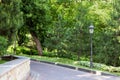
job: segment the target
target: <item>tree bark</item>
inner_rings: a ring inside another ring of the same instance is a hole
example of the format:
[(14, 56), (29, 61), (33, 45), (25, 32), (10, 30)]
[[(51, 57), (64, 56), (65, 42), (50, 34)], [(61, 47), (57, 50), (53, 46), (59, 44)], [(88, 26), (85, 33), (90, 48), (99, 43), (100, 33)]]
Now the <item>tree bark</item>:
[(42, 47), (40, 42), (38, 38), (34, 32), (30, 32), (33, 38), (35, 43), (36, 43), (36, 47), (38, 51), (38, 53), (41, 57), (42, 55)]

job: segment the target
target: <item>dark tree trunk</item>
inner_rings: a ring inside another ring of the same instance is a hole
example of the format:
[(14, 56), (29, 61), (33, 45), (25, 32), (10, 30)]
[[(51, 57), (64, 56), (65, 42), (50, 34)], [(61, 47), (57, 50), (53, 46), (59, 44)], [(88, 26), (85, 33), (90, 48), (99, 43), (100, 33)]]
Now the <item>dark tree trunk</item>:
[(38, 53), (41, 57), (42, 53), (42, 47), (40, 41), (34, 32), (30, 32), (33, 38), (35, 43), (36, 43), (36, 47), (38, 51)]

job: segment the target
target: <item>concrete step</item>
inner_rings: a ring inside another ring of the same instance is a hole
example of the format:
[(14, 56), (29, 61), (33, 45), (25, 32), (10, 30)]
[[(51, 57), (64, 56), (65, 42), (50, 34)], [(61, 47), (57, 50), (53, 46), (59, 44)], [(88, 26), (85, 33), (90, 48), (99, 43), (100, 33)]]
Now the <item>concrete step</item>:
[(39, 77), (40, 76), (39, 73), (35, 72), (36, 71), (31, 71), (29, 76), (27, 80), (40, 80)]

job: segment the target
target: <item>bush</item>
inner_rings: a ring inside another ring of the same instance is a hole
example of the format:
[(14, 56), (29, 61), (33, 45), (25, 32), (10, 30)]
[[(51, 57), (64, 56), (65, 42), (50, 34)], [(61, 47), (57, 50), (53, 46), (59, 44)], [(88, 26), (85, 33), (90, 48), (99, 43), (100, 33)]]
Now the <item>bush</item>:
[(16, 54), (20, 54), (23, 53), (21, 54), (34, 55), (38, 55), (38, 54), (37, 50), (28, 48), (23, 46), (18, 46), (16, 49)]
[(18, 46), (16, 49), (16, 54), (22, 54), (20, 53), (27, 54), (29, 55), (30, 53), (30, 49), (22, 46)]
[(49, 52), (43, 51), (43, 56), (53, 57), (57, 57), (57, 53), (51, 52)]
[[(96, 69), (107, 71), (112, 72), (120, 72), (120, 67), (106, 66), (108, 65), (97, 63), (93, 63), (93, 67)], [(88, 61), (81, 61), (77, 64), (87, 67), (90, 67), (90, 62)]]
[(79, 64), (80, 65), (87, 67), (91, 66), (90, 65), (90, 62), (86, 61), (80, 61)]

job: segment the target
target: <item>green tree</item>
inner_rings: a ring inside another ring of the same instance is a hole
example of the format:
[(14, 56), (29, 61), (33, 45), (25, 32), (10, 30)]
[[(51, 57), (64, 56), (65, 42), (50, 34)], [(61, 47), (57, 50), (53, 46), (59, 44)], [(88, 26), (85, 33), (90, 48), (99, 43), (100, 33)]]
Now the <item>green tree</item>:
[(36, 42), (36, 47), (38, 51), (39, 55), (42, 55), (42, 44), (44, 41), (44, 39), (46, 35), (46, 30), (45, 30), (47, 26), (46, 26), (48, 22), (47, 21), (48, 17), (47, 19), (48, 15), (47, 17), (47, 3), (46, 1), (36, 0), (22, 0), (22, 5), (21, 9), (24, 14), (24, 27), (23, 25), (24, 30), (22, 29), (21, 32), (25, 32), (23, 31), (26, 30), (27, 29), (32, 36), (34, 40), (35, 44)]
[[(22, 19), (23, 21), (22, 16), (22, 12), (20, 11), (21, 1), (22, 0), (15, 1), (17, 0), (1, 0), (0, 5), (0, 12), (1, 10), (0, 15), (0, 34), (1, 38), (0, 36), (2, 42), (1, 43), (5, 44), (3, 45), (1, 44), (0, 46), (3, 46), (5, 49), (9, 46), (7, 45), (9, 45), (13, 42), (14, 36), (14, 35), (16, 32), (18, 28), (20, 28), (23, 22)], [(5, 47), (6, 45), (6, 48)]]
[[(100, 0), (93, 1), (95, 0), (86, 1), (88, 0), (83, 1), (79, 0), (65, 0), (67, 1), (61, 0), (41, 0), (43, 1), (37, 0), (22, 0), (22, 5), (23, 5), (21, 9), (23, 11), (24, 15), (24, 25), (18, 32), (19, 40), (19, 44), (21, 44), (25, 41), (27, 42), (26, 37), (25, 39), (25, 34), (31, 34), (36, 44), (38, 51), (41, 56), (42, 52), (42, 47), (47, 50), (53, 52), (53, 54), (49, 54), (47, 55), (53, 56), (64, 57), (73, 59), (77, 60), (85, 55), (88, 60), (90, 56), (90, 47), (88, 27), (89, 27), (91, 23), (95, 26), (93, 37), (93, 58), (95, 62), (99, 62), (108, 64), (109, 65), (119, 66), (120, 65), (119, 60), (119, 45), (118, 45), (120, 41), (119, 36), (120, 31), (119, 28), (119, 17), (120, 13), (119, 6), (119, 1), (117, 0)], [(114, 60), (110, 59), (113, 58)]]

